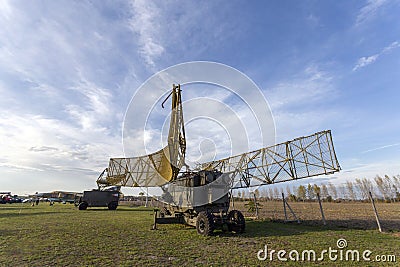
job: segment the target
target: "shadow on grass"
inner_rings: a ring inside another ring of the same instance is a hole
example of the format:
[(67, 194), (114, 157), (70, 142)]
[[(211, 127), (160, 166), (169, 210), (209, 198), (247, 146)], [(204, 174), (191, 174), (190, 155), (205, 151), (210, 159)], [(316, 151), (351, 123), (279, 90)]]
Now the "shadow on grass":
[(229, 236), (242, 238), (255, 237), (281, 236), (287, 236), (300, 235), (309, 232), (319, 232), (323, 231), (332, 230), (331, 228), (322, 227), (318, 226), (309, 226), (301, 224), (295, 223), (297, 222), (289, 223), (266, 221), (250, 220), (252, 221), (246, 221), (246, 229), (244, 233), (238, 234), (227, 232), (216, 231), (215, 233), (216, 235), (229, 237)]
[[(274, 221), (270, 220), (246, 220), (246, 229), (244, 233), (239, 234), (228, 232), (224, 232), (219, 229), (214, 230), (214, 236), (227, 237), (241, 237), (245, 238), (250, 237), (285, 236), (302, 235), (307, 233), (318, 232), (339, 231), (341, 232), (345, 231), (364, 230), (374, 230), (378, 231), (376, 223), (374, 220), (368, 220), (355, 219), (351, 220), (327, 220), (324, 226), (321, 220), (302, 220), (300, 223), (294, 222)], [(382, 227), (385, 232), (399, 232), (400, 228), (399, 221), (393, 220), (381, 220)], [(195, 227), (193, 227), (182, 224), (182, 226), (175, 230), (182, 231), (191, 230), (196, 231)], [(157, 226), (158, 230), (161, 230), (165, 224), (158, 224)]]
[(154, 208), (138, 207), (118, 207), (117, 211), (148, 211), (153, 212), (154, 210)]
[[(224, 231), (217, 229), (214, 231), (213, 236), (226, 237), (236, 237), (240, 238), (257, 237), (280, 236), (285, 236), (300, 235), (309, 232), (319, 232), (323, 231), (334, 230), (334, 229), (325, 227), (315, 226), (311, 226), (294, 223), (283, 223), (278, 222), (266, 221), (251, 220), (246, 222), (246, 228), (245, 232), (240, 234), (234, 233), (228, 231)], [(196, 231), (196, 228), (194, 227), (182, 224), (177, 224), (183, 226), (174, 230), (179, 231), (184, 231), (191, 230)], [(163, 227), (166, 224), (157, 224), (157, 230), (164, 230)], [(337, 230), (343, 230), (342, 228)]]
[[(371, 220), (328, 220), (324, 226), (320, 220), (313, 220), (303, 221), (299, 224), (296, 222), (284, 223), (286, 222), (260, 221), (255, 220), (253, 221), (246, 221), (246, 231), (239, 236), (248, 237), (279, 236), (299, 235), (311, 232), (338, 231), (367, 230), (374, 230), (378, 231), (378, 229), (375, 221)], [(400, 231), (400, 226), (398, 221), (392, 220), (382, 220), (381, 225), (384, 231), (387, 232)]]
[[(378, 228), (376, 220), (367, 219), (361, 220), (363, 219), (349, 219), (347, 220), (327, 220), (326, 223), (327, 225), (322, 227), (326, 227), (330, 229), (337, 229), (344, 230), (342, 229), (357, 230), (377, 230)], [(380, 223), (384, 231), (400, 231), (400, 220), (380, 220)], [(322, 222), (319, 220), (305, 220), (301, 223), (308, 226), (322, 226)]]
[[(224, 237), (237, 237), (241, 238), (254, 237), (283, 236), (287, 236), (300, 235), (312, 232), (337, 231), (366, 230), (377, 230), (377, 225), (373, 226), (373, 221), (363, 220), (359, 220), (327, 221), (327, 225), (322, 225), (322, 221), (303, 221), (299, 224), (296, 222), (290, 222), (286, 223), (284, 222), (251, 220), (246, 222), (246, 229), (244, 233), (238, 234), (216, 230), (213, 235)], [(385, 231), (400, 231), (399, 226), (397, 221), (381, 221), (381, 224)], [(397, 225), (397, 229), (393, 229), (395, 225)]]
[(102, 211), (119, 212), (134, 212), (138, 211), (142, 212), (144, 211), (153, 212), (153, 209), (145, 208), (119, 208), (119, 207), (115, 210), (110, 210), (106, 207), (96, 207), (98, 208), (92, 207), (90, 207), (86, 210), (81, 212), (90, 211)]

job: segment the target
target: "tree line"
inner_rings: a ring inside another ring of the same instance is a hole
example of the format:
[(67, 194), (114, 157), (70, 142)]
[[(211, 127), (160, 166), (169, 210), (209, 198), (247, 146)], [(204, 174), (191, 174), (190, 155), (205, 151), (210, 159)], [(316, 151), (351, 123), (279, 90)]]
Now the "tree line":
[[(374, 179), (358, 178), (352, 181), (347, 181), (343, 184), (336, 185), (330, 182), (326, 184), (322, 182), (320, 185), (314, 184), (300, 185), (296, 187), (286, 186), (285, 188), (271, 187), (266, 187), (257, 189), (253, 192), (258, 199), (273, 200), (282, 200), (282, 193), (284, 194), (285, 198), (291, 201), (315, 201), (318, 194), (323, 201), (328, 201), (328, 202), (341, 200), (352, 201), (365, 201), (369, 199), (369, 193), (370, 191), (375, 199), (387, 202), (393, 202), (400, 201), (400, 175), (390, 177), (386, 175), (382, 177), (378, 175)], [(251, 199), (254, 195), (246, 190), (239, 190), (236, 197), (240, 200), (244, 200)]]

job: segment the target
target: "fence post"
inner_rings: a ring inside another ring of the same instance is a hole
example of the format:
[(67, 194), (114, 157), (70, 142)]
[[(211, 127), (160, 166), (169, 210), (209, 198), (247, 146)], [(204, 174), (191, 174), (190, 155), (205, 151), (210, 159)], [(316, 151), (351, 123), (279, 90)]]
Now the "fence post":
[(148, 205), (148, 187), (146, 187), (146, 194), (145, 203), (145, 207), (149, 206)]
[(298, 223), (300, 223), (300, 220), (299, 220), (294, 212), (287, 201), (285, 199), (283, 191), (282, 193), (282, 197), (284, 209), (285, 217), (285, 222), (288, 222), (288, 220), (286, 206), (288, 207), (291, 213), (297, 222)]
[(376, 208), (374, 200), (372, 196), (371, 190), (370, 192), (369, 190), (369, 195), (373, 208), (374, 212), (378, 227), (379, 231), (382, 232), (382, 228), (381, 227), (379, 218)]
[(231, 193), (230, 193), (232, 201), (232, 209), (234, 209), (234, 198), (233, 191), (231, 188)]
[(286, 208), (286, 204), (284, 194), (282, 191), (282, 198), (284, 211), (285, 219), (285, 221), (288, 221), (287, 213)]
[(259, 219), (258, 211), (258, 207), (257, 202), (256, 195), (257, 194), (253, 193), (255, 208), (256, 214), (256, 218)]
[(153, 225), (151, 229), (153, 230), (157, 230), (157, 214), (158, 210), (156, 209), (153, 210), (154, 214), (154, 221)]
[(323, 224), (326, 225), (326, 222), (323, 210), (321, 201), (319, 193), (317, 193), (317, 198), (318, 200), (321, 213)]

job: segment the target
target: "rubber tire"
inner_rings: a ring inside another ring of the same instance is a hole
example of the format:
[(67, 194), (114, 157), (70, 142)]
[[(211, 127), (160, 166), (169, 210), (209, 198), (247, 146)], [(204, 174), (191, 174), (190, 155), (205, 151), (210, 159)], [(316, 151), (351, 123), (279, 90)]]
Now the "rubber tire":
[(233, 211), (230, 211), (227, 217), (227, 219), (228, 227), (229, 231), (237, 233), (243, 233), (245, 230), (245, 219), (243, 215), (240, 211), (236, 210), (231, 210)]
[(108, 205), (108, 209), (111, 210), (116, 210), (118, 206), (118, 203), (114, 201), (112, 203), (111, 201)]
[(78, 209), (81, 210), (86, 210), (88, 206), (88, 203), (84, 202), (82, 202), (78, 205)]
[(198, 234), (205, 236), (211, 236), (214, 230), (214, 223), (213, 216), (211, 213), (204, 211), (203, 211), (198, 214), (196, 223), (196, 227)]

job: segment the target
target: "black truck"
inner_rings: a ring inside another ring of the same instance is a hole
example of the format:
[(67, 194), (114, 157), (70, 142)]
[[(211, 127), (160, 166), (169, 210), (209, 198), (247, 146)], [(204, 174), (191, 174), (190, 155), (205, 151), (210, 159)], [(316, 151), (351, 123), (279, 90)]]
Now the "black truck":
[(90, 191), (84, 191), (82, 196), (77, 197), (76, 204), (80, 210), (85, 210), (89, 207), (108, 207), (109, 210), (115, 210), (118, 206), (119, 198), (121, 193), (119, 187), (112, 187), (110, 188), (101, 190), (99, 189), (94, 189)]

